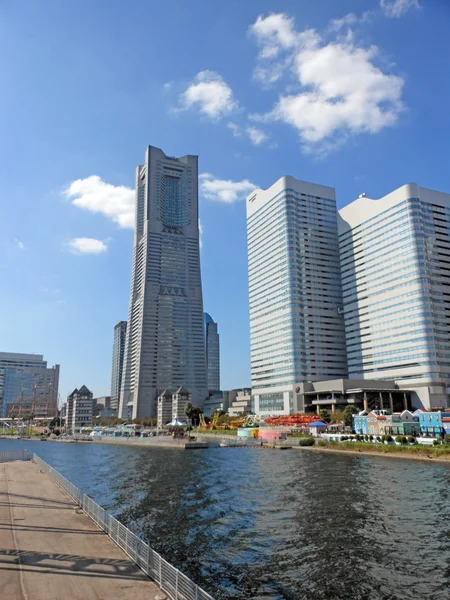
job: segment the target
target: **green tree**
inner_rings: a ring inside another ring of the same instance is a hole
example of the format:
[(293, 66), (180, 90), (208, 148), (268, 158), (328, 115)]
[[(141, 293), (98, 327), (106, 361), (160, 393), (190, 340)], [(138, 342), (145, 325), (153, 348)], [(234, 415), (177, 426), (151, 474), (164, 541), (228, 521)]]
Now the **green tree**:
[(358, 409), (355, 406), (349, 405), (344, 409), (343, 414), (343, 420), (345, 425), (351, 427), (353, 424), (353, 420), (352, 415), (359, 413)]
[(192, 418), (193, 410), (193, 406), (192, 403), (188, 402), (186, 405), (185, 410), (185, 414), (191, 422)]
[(327, 409), (323, 408), (321, 409), (320, 410), (319, 415), (321, 420), (326, 423), (330, 422), (330, 415)]

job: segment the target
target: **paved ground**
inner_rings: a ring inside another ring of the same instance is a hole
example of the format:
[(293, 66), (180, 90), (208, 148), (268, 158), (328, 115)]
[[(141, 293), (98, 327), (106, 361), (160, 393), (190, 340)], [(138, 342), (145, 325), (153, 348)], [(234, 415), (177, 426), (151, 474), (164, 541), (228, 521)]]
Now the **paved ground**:
[(6, 600), (104, 600), (145, 598), (151, 600), (157, 596), (166, 597), (128, 558), (103, 531), (68, 498), (33, 462), (0, 463), (0, 598)]

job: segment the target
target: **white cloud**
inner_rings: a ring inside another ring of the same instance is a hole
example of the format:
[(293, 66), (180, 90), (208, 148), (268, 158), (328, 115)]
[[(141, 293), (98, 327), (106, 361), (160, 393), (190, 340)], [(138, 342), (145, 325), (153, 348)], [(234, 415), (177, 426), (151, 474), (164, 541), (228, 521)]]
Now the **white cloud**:
[(418, 0), (380, 0), (380, 7), (386, 17), (391, 18), (398, 18), (402, 16), (411, 9), (419, 9), (420, 5)]
[(26, 249), (25, 245), (21, 241), (16, 238), (15, 237), (14, 241), (18, 249), (24, 250)]
[(200, 192), (205, 199), (226, 203), (233, 203), (240, 200), (245, 199), (248, 194), (253, 190), (258, 187), (247, 179), (240, 181), (236, 181), (215, 179), (213, 175), (208, 173), (204, 173), (199, 176), (200, 188)]
[(234, 138), (235, 137), (240, 137), (242, 136), (241, 127), (237, 124), (231, 121), (227, 123), (227, 126), (232, 130)]
[[(288, 73), (295, 78), (299, 91), (292, 93), (286, 91), (280, 94), (279, 99), (271, 111), (264, 115), (253, 115), (251, 119), (262, 122), (280, 121), (293, 126), (309, 149), (325, 143), (329, 149), (350, 134), (369, 132), (374, 133), (395, 123), (404, 107), (401, 98), (404, 81), (398, 76), (385, 73), (375, 64), (379, 51), (377, 47), (363, 48), (356, 45), (351, 35), (344, 40), (326, 41), (316, 30), (295, 31), (293, 21), (282, 14), (258, 18), (251, 31), (257, 26), (257, 41), (263, 49), (259, 56), (259, 68), (264, 70), (266, 63), (270, 66), (274, 47), (278, 48), (277, 65), (283, 60)], [(269, 48), (269, 55), (263, 51), (265, 47)], [(347, 16), (347, 22), (354, 18)], [(268, 25), (264, 26), (265, 21), (269, 21)]]
[(252, 144), (258, 146), (268, 140), (268, 135), (261, 130), (255, 127), (250, 126), (246, 128), (246, 132), (248, 135)]
[(115, 186), (104, 181), (98, 175), (93, 175), (83, 179), (79, 179), (71, 183), (64, 191), (65, 196), (70, 199), (74, 205), (94, 213), (100, 213), (114, 221), (122, 228), (134, 228), (135, 198), (135, 191), (125, 186)]
[(365, 11), (360, 18), (355, 13), (349, 13), (343, 17), (336, 19), (332, 20), (329, 25), (329, 30), (338, 32), (342, 29), (351, 27), (360, 23), (365, 23), (369, 22), (374, 14), (374, 12), (370, 11)]
[(98, 254), (106, 252), (108, 247), (103, 241), (92, 238), (73, 238), (68, 244), (69, 248), (75, 253), (82, 254)]
[(183, 109), (198, 108), (201, 113), (212, 119), (218, 119), (229, 114), (233, 111), (238, 108), (238, 103), (234, 98), (232, 90), (224, 80), (221, 75), (213, 71), (205, 70), (197, 74), (193, 81), (181, 96), (181, 104)]

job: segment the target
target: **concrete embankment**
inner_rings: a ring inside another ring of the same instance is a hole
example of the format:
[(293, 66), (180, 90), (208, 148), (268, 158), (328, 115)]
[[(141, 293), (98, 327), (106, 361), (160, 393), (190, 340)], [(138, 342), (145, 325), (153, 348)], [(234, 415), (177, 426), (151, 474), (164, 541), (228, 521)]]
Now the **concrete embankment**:
[(112, 599), (131, 600), (166, 596), (87, 515), (64, 494), (33, 462), (0, 463), (0, 598), (7, 600), (89, 600)]

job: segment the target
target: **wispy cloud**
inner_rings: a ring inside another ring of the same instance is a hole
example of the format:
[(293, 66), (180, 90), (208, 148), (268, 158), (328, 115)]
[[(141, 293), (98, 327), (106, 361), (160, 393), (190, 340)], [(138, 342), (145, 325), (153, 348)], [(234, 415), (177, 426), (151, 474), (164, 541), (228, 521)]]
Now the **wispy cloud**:
[(245, 199), (249, 193), (258, 187), (250, 181), (246, 179), (241, 181), (237, 181), (216, 179), (211, 173), (202, 173), (199, 177), (201, 195), (207, 199), (225, 203), (233, 203)]
[(107, 251), (108, 247), (103, 241), (93, 238), (73, 238), (68, 244), (69, 249), (74, 253), (79, 254), (98, 254), (103, 253)]
[(180, 100), (180, 110), (196, 108), (204, 115), (209, 118), (216, 120), (228, 115), (238, 108), (238, 104), (234, 97), (231, 87), (227, 84), (219, 73), (210, 70), (206, 70), (198, 73), (188, 87), (182, 94)]
[(246, 132), (250, 140), (253, 145), (258, 146), (262, 144), (268, 140), (269, 136), (264, 132), (262, 130), (252, 126), (246, 127)]
[(418, 0), (380, 0), (380, 7), (386, 17), (391, 18), (399, 18), (409, 11), (413, 9), (419, 9), (420, 5)]
[[(380, 52), (376, 46), (364, 48), (354, 42), (352, 36), (330, 41), (314, 29), (297, 32), (293, 19), (282, 13), (258, 18), (249, 30), (260, 47), (256, 74), (264, 80), (263, 73), (267, 70), (269, 79), (273, 71), (273, 65), (281, 69), (280, 73), (294, 78), (299, 89), (298, 93), (282, 92), (272, 110), (264, 115), (252, 115), (253, 121), (266, 122), (281, 121), (296, 129), (306, 149), (310, 151), (316, 148), (323, 153), (324, 144), (331, 149), (351, 135), (366, 133), (376, 133), (396, 123), (404, 107), (401, 97), (404, 82), (401, 77), (384, 72), (375, 64)], [(344, 20), (349, 23), (358, 17), (348, 16)]]
[(20, 249), (21, 250), (25, 250), (26, 248), (26, 247), (23, 242), (16, 238), (15, 237), (14, 241), (16, 245), (16, 247)]
[(70, 199), (73, 205), (84, 209), (94, 213), (102, 214), (116, 223), (122, 228), (134, 228), (135, 198), (135, 191), (131, 188), (124, 186), (116, 186), (105, 182), (98, 175), (92, 175), (86, 178), (73, 181), (64, 191), (65, 196)]

